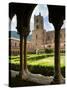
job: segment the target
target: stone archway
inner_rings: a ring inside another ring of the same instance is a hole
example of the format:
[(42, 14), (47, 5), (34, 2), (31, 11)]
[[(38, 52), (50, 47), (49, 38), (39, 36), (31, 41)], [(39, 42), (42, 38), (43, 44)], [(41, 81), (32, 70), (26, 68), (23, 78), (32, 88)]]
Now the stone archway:
[(29, 4), (15, 3), (10, 3), (9, 6), (9, 16), (11, 20), (9, 21), (11, 21), (15, 13), (17, 17), (17, 30), (20, 36), (20, 68), (19, 75), (21, 79), (27, 79), (28, 75), (27, 76), (28, 71), (26, 61), (26, 43), (27, 39), (26, 41), (28, 35), (30, 31), (29, 30), (29, 23), (31, 15), (32, 12), (36, 5), (37, 4)]
[[(17, 16), (17, 30), (20, 35), (20, 71), (19, 76), (20, 74), (21, 79), (26, 79), (24, 80), (28, 79), (28, 78), (31, 80), (32, 79), (33, 79), (34, 76), (35, 78), (35, 75), (29, 73), (31, 72), (28, 72), (26, 61), (26, 40), (28, 35), (30, 31), (29, 30), (29, 25), (30, 17), (34, 8), (35, 8), (36, 4), (27, 4), (25, 7), (25, 4), (19, 3), (10, 3), (9, 6), (10, 11), (9, 9), (9, 16), (11, 20), (14, 14), (18, 15)], [(60, 65), (59, 51), (60, 47), (59, 45), (60, 41), (59, 43), (60, 35), (60, 29), (62, 25), (63, 21), (65, 18), (65, 7), (63, 6), (52, 6), (54, 5), (50, 6), (52, 5), (46, 5), (48, 6), (49, 14), (49, 21), (52, 22), (55, 28), (55, 76), (53, 82), (54, 83), (63, 83), (64, 81), (64, 79), (61, 74)], [(24, 45), (24, 56), (23, 55), (23, 43)], [(61, 11), (59, 12), (59, 14), (57, 10)], [(29, 78), (29, 77), (33, 77), (31, 78)], [(46, 81), (45, 77), (44, 78)], [(24, 39), (24, 43), (23, 41)], [(24, 58), (23, 60), (23, 56)]]

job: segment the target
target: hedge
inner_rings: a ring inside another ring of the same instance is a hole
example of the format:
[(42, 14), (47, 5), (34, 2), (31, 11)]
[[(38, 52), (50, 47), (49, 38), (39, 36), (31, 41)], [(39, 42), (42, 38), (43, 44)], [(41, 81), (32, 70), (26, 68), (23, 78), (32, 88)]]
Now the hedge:
[[(54, 67), (49, 66), (45, 67), (47, 66), (38, 66), (32, 65), (34, 66), (28, 65), (28, 68), (30, 72), (37, 74), (41, 74), (47, 76), (53, 76), (54, 74)], [(20, 66), (17, 64), (9, 64), (9, 70), (13, 70), (18, 71), (20, 70)], [(62, 67), (61, 70), (63, 76), (65, 77), (65, 67)]]

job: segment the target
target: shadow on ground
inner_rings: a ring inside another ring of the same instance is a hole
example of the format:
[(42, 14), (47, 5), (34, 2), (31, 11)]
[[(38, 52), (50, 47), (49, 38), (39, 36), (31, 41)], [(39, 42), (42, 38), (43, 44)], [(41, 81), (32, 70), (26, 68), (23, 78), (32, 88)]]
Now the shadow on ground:
[(38, 84), (30, 81), (21, 80), (16, 77), (15, 78), (11, 78), (10, 83), (9, 81), (9, 86), (12, 87), (20, 87), (33, 86), (38, 86), (42, 84)]

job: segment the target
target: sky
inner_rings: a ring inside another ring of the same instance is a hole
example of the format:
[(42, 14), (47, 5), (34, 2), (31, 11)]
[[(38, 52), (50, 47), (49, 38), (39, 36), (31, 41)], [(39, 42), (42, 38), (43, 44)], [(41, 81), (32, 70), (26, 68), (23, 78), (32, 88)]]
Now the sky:
[[(47, 5), (43, 4), (40, 4), (36, 6), (33, 11), (31, 16), (30, 23), (30, 29), (31, 33), (30, 31), (31, 34), (32, 30), (34, 30), (34, 15), (39, 15), (40, 12), (41, 14), (41, 16), (43, 16), (44, 25), (44, 29), (47, 31), (51, 31), (55, 29), (54, 28), (53, 24), (49, 22), (49, 19), (48, 14), (49, 14), (48, 10)], [(12, 20), (11, 23), (11, 31), (17, 31), (16, 26), (17, 26), (17, 22), (16, 15), (15, 15)], [(63, 29), (65, 26), (65, 20), (64, 23), (62, 26)]]

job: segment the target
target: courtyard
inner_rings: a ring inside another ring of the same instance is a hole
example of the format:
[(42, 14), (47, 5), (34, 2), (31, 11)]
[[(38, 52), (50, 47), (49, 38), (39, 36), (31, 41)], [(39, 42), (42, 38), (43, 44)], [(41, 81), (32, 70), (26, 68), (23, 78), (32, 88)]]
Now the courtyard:
[[(27, 54), (27, 65), (30, 72), (34, 74), (40, 74), (49, 78), (49, 77), (52, 77), (54, 75), (54, 53), (49, 53), (47, 54), (45, 53), (45, 54)], [(20, 56), (18, 55), (18, 56), (12, 56), (10, 57), (10, 65), (11, 65), (10, 70), (12, 70), (12, 74), (11, 74), (12, 76), (11, 76), (11, 82), (12, 84), (10, 85), (17, 86), (16, 84), (17, 84), (17, 82), (15, 78), (16, 77), (16, 73), (19, 72), (19, 69), (20, 69)], [(60, 66), (61, 66), (61, 71), (63, 76), (65, 77), (65, 56), (64, 56), (65, 54), (64, 53), (60, 53), (60, 63), (61, 65)], [(26, 81), (20, 81), (23, 82), (22, 84), (20, 83), (21, 86), (23, 86), (25, 84), (25, 85), (28, 85), (28, 86), (31, 85), (31, 84), (28, 84), (31, 83), (31, 82), (29, 82), (28, 83)], [(40, 85), (40, 84), (32, 82), (32, 85)], [(14, 80), (16, 81), (16, 84), (14, 84)], [(14, 75), (15, 74), (15, 75)], [(42, 78), (41, 79), (42, 79)]]

